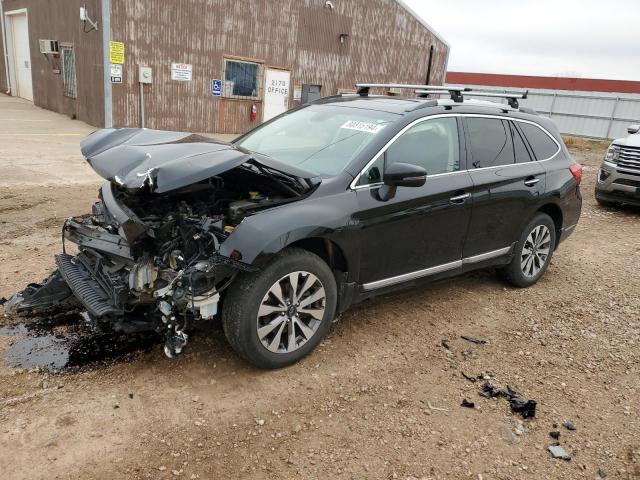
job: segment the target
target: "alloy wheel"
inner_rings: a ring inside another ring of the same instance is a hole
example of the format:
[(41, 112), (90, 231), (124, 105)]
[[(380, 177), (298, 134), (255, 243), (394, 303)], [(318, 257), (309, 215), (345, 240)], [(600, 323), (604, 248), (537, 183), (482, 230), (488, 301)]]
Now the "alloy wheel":
[(290, 353), (300, 348), (309, 341), (317, 331), (324, 316), (326, 305), (326, 293), (322, 283), (314, 274), (304, 271), (298, 271), (285, 275), (273, 284), (264, 297), (259, 308), (257, 316), (257, 336), (265, 348), (274, 353)]
[(523, 246), (521, 257), (521, 265), (522, 271), (525, 277), (530, 278), (534, 277), (543, 269), (549, 258), (551, 246), (551, 234), (547, 226), (543, 225), (538, 225), (529, 234)]

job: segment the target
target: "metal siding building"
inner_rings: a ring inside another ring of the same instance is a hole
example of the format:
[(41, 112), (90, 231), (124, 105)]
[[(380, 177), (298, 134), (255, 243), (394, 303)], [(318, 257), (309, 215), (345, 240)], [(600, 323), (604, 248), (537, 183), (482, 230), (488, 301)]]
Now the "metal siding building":
[(528, 98), (519, 102), (524, 106), (532, 108), (540, 113), (553, 119), (562, 134), (602, 139), (613, 139), (627, 136), (627, 126), (633, 123), (640, 123), (640, 81), (628, 81), (572, 78), (523, 76), (452, 72), (447, 72), (447, 85), (470, 87), (475, 89), (502, 92), (514, 89), (527, 89), (529, 93)]
[[(4, 13), (27, 9), (32, 67), (33, 97), (35, 105), (72, 115), (98, 127), (109, 121), (109, 107), (105, 117), (105, 97), (112, 110), (113, 127), (140, 126), (141, 116), (138, 65), (146, 65), (152, 69), (152, 83), (144, 86), (145, 126), (152, 128), (225, 133), (244, 132), (263, 119), (267, 107), (269, 116), (277, 112), (277, 98), (264, 83), (268, 80), (282, 86), (274, 90), (284, 98), (283, 109), (300, 105), (299, 94), (319, 87), (322, 96), (353, 90), (355, 82), (424, 83), (428, 77), (431, 83), (443, 84), (450, 47), (441, 38), (399, 0), (283, 0), (277, 3), (264, 0), (192, 0), (179, 2), (154, 0), (4, 0)], [(125, 52), (122, 83), (103, 83), (103, 20), (110, 21), (110, 40), (124, 42)], [(63, 80), (62, 55), (40, 54), (39, 39), (57, 40), (60, 46), (72, 46), (75, 59), (77, 99), (70, 98), (64, 91), (70, 88)], [(182, 81), (171, 78), (173, 63), (191, 65), (191, 80)], [(85, 3), (91, 19), (98, 22), (98, 31), (80, 21), (78, 12)], [(223, 90), (220, 97), (211, 95), (213, 79), (222, 80)], [(109, 19), (101, 18), (102, 1), (107, 8)], [(0, 89), (7, 90), (3, 66)], [(255, 104), (257, 120), (251, 121), (251, 109)]]

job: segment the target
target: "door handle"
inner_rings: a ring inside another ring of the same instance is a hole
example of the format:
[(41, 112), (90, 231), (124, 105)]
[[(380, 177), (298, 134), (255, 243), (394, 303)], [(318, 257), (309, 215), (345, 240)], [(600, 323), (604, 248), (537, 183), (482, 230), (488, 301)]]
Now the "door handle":
[(529, 178), (524, 181), (524, 185), (528, 187), (532, 187), (536, 185), (540, 180), (539, 178)]
[(449, 199), (450, 203), (457, 204), (461, 204), (465, 203), (467, 199), (471, 197), (471, 193), (467, 193), (452, 197)]

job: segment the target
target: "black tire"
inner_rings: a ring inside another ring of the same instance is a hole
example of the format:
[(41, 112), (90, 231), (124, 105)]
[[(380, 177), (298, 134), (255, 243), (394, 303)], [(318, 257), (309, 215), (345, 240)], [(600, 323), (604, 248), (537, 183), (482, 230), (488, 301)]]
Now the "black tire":
[[(511, 263), (501, 270), (501, 274), (508, 282), (517, 287), (522, 288), (530, 287), (539, 281), (546, 271), (550, 263), (557, 242), (556, 227), (550, 216), (544, 213), (538, 213), (525, 227), (521, 236), (514, 249), (513, 257)], [(528, 239), (538, 227), (546, 227), (550, 236), (549, 247), (548, 245), (549, 252), (543, 264), (541, 264), (539, 270), (534, 274), (526, 275), (522, 263), (524, 256), (525, 243), (528, 245)]]
[[(306, 250), (295, 248), (288, 248), (277, 255), (265, 267), (256, 272), (240, 274), (229, 288), (222, 307), (222, 323), (225, 334), (233, 349), (244, 359), (259, 368), (271, 369), (284, 367), (296, 362), (308, 354), (318, 345), (329, 329), (335, 314), (337, 299), (337, 290), (335, 278), (330, 268), (320, 257)], [(291, 273), (302, 271), (307, 272), (316, 276), (324, 290), (324, 313), (313, 335), (297, 349), (290, 352), (274, 352), (269, 350), (258, 337), (258, 311), (265, 297), (275, 284)]]

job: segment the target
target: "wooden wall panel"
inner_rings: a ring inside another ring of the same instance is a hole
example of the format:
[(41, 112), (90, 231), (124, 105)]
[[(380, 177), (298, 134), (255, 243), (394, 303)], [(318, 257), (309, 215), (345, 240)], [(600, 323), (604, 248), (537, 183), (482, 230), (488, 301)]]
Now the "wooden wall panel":
[[(276, 2), (265, 0), (199, 0), (163, 2), (156, 0), (112, 0), (112, 39), (125, 42), (126, 60), (123, 85), (113, 85), (114, 103), (114, 126), (135, 126), (139, 124), (139, 93), (137, 79), (137, 65), (143, 63), (154, 68), (154, 84), (145, 87), (145, 110), (148, 127), (206, 132), (241, 133), (254, 126), (249, 120), (250, 101), (211, 97), (210, 80), (223, 77), (223, 56), (234, 56), (258, 60), (265, 65), (289, 69), (292, 73), (291, 85), (306, 83), (323, 85), (322, 95), (336, 94), (339, 89), (352, 89), (358, 81), (423, 83), (426, 79), (430, 46), (434, 46), (431, 78), (434, 85), (443, 83), (448, 48), (394, 0), (333, 0), (334, 9), (326, 8), (324, 0), (283, 0)], [(169, 65), (173, 62), (193, 64), (193, 80), (189, 82), (171, 81)], [(340, 34), (349, 34), (344, 44), (340, 44)]]

